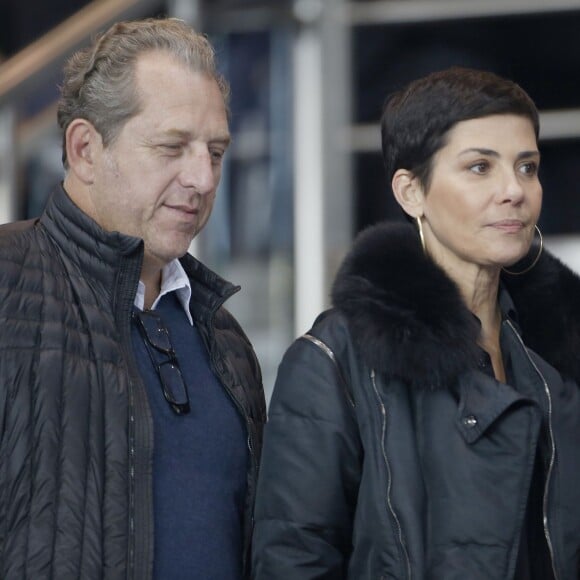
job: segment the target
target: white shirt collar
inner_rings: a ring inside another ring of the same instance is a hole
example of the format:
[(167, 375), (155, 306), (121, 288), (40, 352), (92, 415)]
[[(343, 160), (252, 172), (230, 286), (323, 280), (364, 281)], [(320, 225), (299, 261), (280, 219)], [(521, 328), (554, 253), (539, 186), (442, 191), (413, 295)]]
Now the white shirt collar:
[[(154, 310), (163, 296), (174, 291), (191, 325), (193, 326), (193, 320), (189, 308), (192, 293), (189, 279), (178, 259), (175, 259), (164, 266), (162, 271), (160, 292), (150, 309)], [(145, 292), (145, 286), (140, 279), (134, 302), (134, 304), (139, 310), (143, 310), (144, 306)]]

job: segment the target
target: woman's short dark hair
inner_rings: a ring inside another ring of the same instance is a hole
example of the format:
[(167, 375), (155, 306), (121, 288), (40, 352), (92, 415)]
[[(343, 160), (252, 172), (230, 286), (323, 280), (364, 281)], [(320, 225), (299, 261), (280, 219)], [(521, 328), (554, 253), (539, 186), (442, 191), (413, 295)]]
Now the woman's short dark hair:
[(459, 122), (499, 114), (516, 114), (527, 118), (532, 122), (537, 140), (539, 133), (539, 120), (537, 108), (527, 93), (518, 85), (491, 72), (459, 67), (454, 67), (436, 72), (414, 81), (387, 99), (381, 119), (382, 152), (389, 184), (397, 169), (407, 169), (417, 177), (425, 189), (429, 188), (433, 155), (445, 145), (448, 132)]

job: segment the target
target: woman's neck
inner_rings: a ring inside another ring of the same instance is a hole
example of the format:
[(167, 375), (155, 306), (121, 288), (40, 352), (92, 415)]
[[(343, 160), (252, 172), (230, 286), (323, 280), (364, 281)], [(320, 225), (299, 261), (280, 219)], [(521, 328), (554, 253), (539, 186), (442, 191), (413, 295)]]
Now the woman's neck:
[(500, 346), (501, 314), (498, 301), (498, 295), (500, 272), (500, 268), (485, 268), (474, 264), (464, 265), (440, 264), (447, 274), (457, 285), (466, 307), (479, 319), (481, 326), (481, 332), (478, 343), (490, 356), (496, 378), (505, 383), (505, 371)]

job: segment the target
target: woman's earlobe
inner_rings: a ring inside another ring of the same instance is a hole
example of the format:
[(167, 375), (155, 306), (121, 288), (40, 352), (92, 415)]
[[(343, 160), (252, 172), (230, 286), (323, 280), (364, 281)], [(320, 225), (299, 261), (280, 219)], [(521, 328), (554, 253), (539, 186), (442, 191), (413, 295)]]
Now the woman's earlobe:
[(422, 187), (419, 180), (410, 170), (400, 169), (395, 172), (391, 183), (393, 192), (396, 200), (403, 210), (409, 215), (414, 218), (421, 216), (423, 213), (423, 203), (424, 195)]

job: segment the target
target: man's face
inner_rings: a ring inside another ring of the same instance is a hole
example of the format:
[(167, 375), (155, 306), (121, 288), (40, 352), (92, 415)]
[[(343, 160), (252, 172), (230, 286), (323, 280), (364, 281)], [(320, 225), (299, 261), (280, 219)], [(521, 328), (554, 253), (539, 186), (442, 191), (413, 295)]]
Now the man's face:
[(136, 64), (135, 83), (141, 106), (139, 113), (127, 121), (115, 140), (106, 147), (99, 147), (94, 159), (95, 167), (94, 179), (89, 190), (88, 213), (105, 229), (143, 238), (145, 247), (144, 267), (159, 267), (185, 254), (193, 238), (204, 226), (210, 215), (221, 174), (222, 160), (230, 140), (225, 103), (216, 81), (208, 76), (191, 70), (164, 52), (151, 52), (140, 57)]

